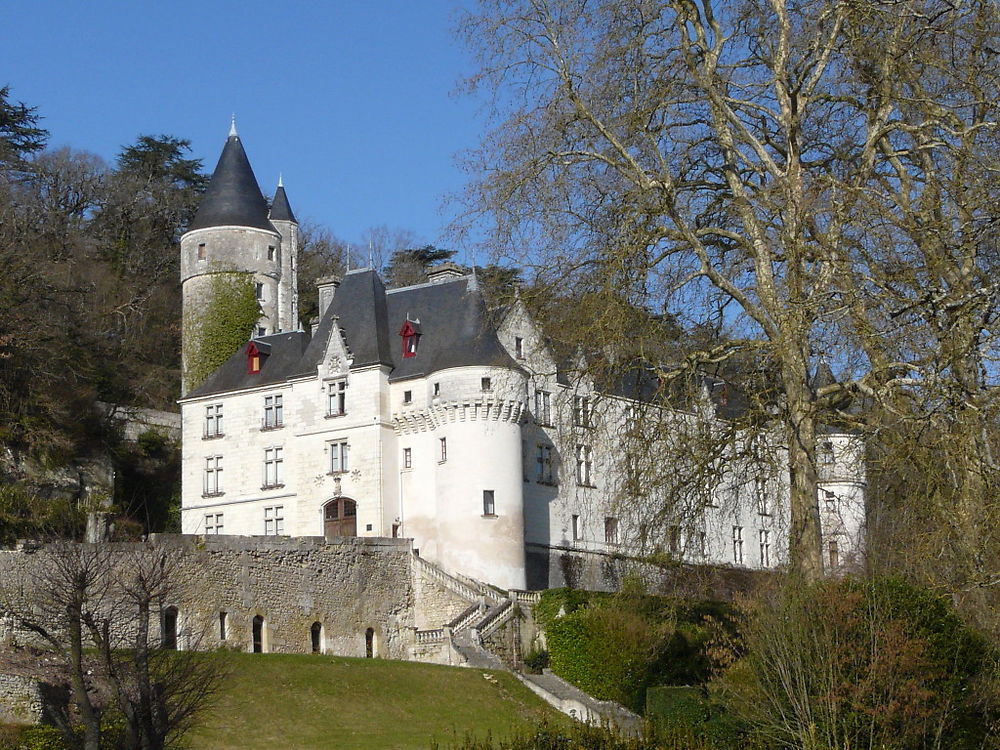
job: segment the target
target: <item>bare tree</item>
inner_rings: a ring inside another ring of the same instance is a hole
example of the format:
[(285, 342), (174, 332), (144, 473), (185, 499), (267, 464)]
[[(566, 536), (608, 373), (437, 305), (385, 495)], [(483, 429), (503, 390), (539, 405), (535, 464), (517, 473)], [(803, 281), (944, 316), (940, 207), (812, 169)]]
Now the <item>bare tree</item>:
[[(922, 101), (924, 113), (934, 111), (933, 91), (920, 100), (921, 69), (909, 55), (916, 44), (952, 51), (968, 45), (968, 54), (937, 57), (939, 76), (977, 101), (977, 106), (949, 107), (937, 119), (957, 133), (949, 147), (973, 159), (976, 139), (961, 135), (993, 130), (993, 101), (971, 90), (976, 69), (992, 72), (986, 29), (996, 24), (996, 8), (988, 3), (745, 0), (738, 3), (680, 0), (519, 0), (483, 0), (461, 27), (479, 52), (483, 70), (469, 83), (494, 90), (498, 125), (473, 164), (484, 176), (468, 194), (475, 215), (488, 217), (497, 251), (529, 248), (517, 261), (552, 282), (617, 295), (635, 307), (673, 312), (678, 320), (725, 334), (684, 360), (687, 369), (741, 355), (774, 378), (752, 380), (760, 412), (781, 424), (790, 484), (789, 558), (793, 569), (810, 579), (822, 573), (817, 487), (817, 424), (834, 416), (846, 391), (891, 395), (912, 387), (915, 375), (904, 342), (881, 350), (874, 343), (897, 332), (891, 317), (859, 298), (874, 291), (868, 271), (879, 263), (878, 241), (896, 236), (869, 234), (870, 198), (881, 182), (904, 186), (894, 132), (912, 138), (918, 106), (908, 121), (902, 114), (910, 100)], [(815, 385), (821, 354), (846, 363), (860, 350), (865, 356), (852, 381)], [(917, 163), (936, 142), (933, 128), (913, 142), (909, 153)], [(591, 342), (616, 344), (624, 331), (606, 332), (585, 322)], [(874, 68), (866, 85), (862, 66), (891, 59), (894, 68)], [(953, 62), (964, 67), (963, 77), (945, 77), (942, 69)], [(859, 246), (871, 251), (871, 264), (858, 263)], [(877, 49), (861, 49), (864, 40), (881, 40)], [(888, 196), (898, 210), (906, 193)]]
[[(58, 543), (49, 546), (46, 552), (35, 554), (44, 557), (44, 564), (38, 564), (39, 557), (32, 558), (30, 568), (16, 587), (9, 582), (0, 592), (5, 610), (23, 628), (36, 636), (54, 651), (64, 663), (73, 701), (76, 706), (84, 731), (84, 750), (100, 750), (101, 719), (105, 706), (92, 694), (93, 680), (89, 678), (90, 665), (85, 662), (84, 651), (87, 644), (84, 622), (109, 605), (111, 600), (109, 569), (110, 556), (108, 547), (90, 544)], [(58, 726), (69, 744), (76, 740), (68, 718)]]
[[(125, 719), (124, 746), (136, 750), (160, 750), (175, 743), (213, 699), (226, 675), (219, 663), (197, 652), (205, 625), (192, 616), (179, 623), (178, 613), (189, 610), (197, 584), (182, 567), (182, 551), (152, 544), (89, 544), (59, 543), (40, 549), (16, 585), (8, 580), (4, 592), (4, 605), (22, 627), (38, 636), (61, 656), (67, 668), (73, 699), (84, 725), (86, 750), (98, 750), (103, 714), (113, 705)], [(109, 699), (98, 703), (91, 691), (96, 687)], [(84, 660), (84, 648), (94, 648), (95, 655)], [(62, 729), (70, 739), (73, 729), (68, 723)]]

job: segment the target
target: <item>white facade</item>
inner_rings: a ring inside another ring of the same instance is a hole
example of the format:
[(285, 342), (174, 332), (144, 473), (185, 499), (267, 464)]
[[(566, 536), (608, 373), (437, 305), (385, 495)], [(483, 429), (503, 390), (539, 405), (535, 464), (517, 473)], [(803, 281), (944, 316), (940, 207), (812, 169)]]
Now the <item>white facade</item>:
[[(604, 554), (661, 553), (689, 561), (761, 568), (780, 566), (787, 561), (787, 478), (776, 468), (740, 468), (740, 458), (729, 463), (719, 484), (691, 494), (687, 505), (673, 496), (674, 516), (661, 513), (665, 498), (663, 487), (638, 497), (626, 488), (624, 461), (636, 457), (646, 464), (639, 472), (654, 486), (670, 484), (690, 459), (663, 440), (661, 458), (627, 434), (630, 410), (643, 406), (629, 399), (593, 393), (583, 382), (572, 385), (558, 382), (554, 360), (523, 310), (513, 310), (496, 333), (514, 365), (509, 367), (461, 366), (393, 382), (388, 365), (354, 368), (348, 344), (336, 326), (315, 372), (286, 381), (183, 399), (183, 533), (274, 534), (316, 536), (325, 534), (324, 508), (338, 497), (356, 502), (356, 533), (361, 536), (410, 536), (422, 555), (453, 572), (511, 588), (526, 587), (526, 550)], [(821, 436), (821, 511), (827, 564), (834, 568), (857, 562), (863, 542), (865, 484), (860, 444), (849, 434)], [(677, 437), (717, 420), (708, 413), (656, 410), (657, 428)], [(442, 284), (441, 293), (467, 294), (467, 277)], [(781, 466), (781, 446), (769, 448), (772, 467)], [(281, 336), (302, 336), (298, 332), (259, 339), (279, 347)]]
[[(718, 418), (710, 394), (688, 411), (649, 406), (647, 401), (597, 392), (587, 378), (562, 371), (523, 306), (516, 304), (502, 314), (487, 309), (476, 280), (453, 267), (437, 270), (428, 284), (386, 291), (374, 271), (365, 268), (320, 284), (321, 320), (311, 335), (294, 328), (297, 227), (282, 188), (277, 216), (260, 217), (259, 190), (238, 140), (232, 134), (214, 177), (220, 185), (199, 226), (181, 239), (185, 311), (208, 304), (213, 267), (252, 272), (261, 289), (262, 326), (253, 342), (182, 399), (182, 532), (192, 534), (409, 537), (422, 555), (451, 572), (515, 589), (560, 583), (552, 562), (572, 554), (600, 560), (622, 555), (669, 555), (672, 559), (758, 569), (786, 563), (789, 519), (787, 463), (779, 434), (749, 439), (737, 431), (721, 441), (730, 423)], [(863, 445), (853, 435), (832, 433), (819, 437), (820, 508), (825, 562), (831, 571), (860, 563), (866, 514)], [(247, 215), (259, 228), (231, 226), (232, 215)]]

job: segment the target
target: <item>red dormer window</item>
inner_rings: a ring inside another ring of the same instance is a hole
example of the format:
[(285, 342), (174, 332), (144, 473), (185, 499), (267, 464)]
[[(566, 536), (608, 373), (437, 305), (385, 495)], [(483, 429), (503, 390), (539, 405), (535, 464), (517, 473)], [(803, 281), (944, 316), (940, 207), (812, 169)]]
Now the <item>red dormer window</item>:
[(412, 321), (407, 319), (404, 324), (399, 333), (402, 338), (402, 353), (404, 358), (410, 358), (417, 356), (418, 342), (421, 334), (420, 330), (419, 321)]
[(254, 374), (259, 373), (266, 353), (259, 348), (255, 342), (251, 341), (247, 347), (246, 351), (247, 357), (247, 370), (248, 374)]

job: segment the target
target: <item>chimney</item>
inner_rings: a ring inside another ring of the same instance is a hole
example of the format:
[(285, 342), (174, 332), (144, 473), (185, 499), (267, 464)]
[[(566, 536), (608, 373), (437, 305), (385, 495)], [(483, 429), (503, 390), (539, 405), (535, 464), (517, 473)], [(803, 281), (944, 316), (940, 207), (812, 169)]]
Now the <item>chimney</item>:
[(325, 314), (333, 300), (335, 293), (341, 282), (341, 278), (334, 276), (330, 276), (317, 279), (316, 284), (318, 288), (318, 299), (319, 317), (322, 318)]
[(461, 267), (452, 262), (445, 262), (426, 270), (427, 278), (430, 283), (441, 283), (464, 277), (466, 275)]

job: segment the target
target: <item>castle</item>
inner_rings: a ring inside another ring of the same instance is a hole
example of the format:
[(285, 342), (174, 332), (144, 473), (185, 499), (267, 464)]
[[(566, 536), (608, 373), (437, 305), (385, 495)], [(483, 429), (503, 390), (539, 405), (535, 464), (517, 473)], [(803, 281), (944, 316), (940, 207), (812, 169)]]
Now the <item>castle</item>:
[[(299, 328), (296, 291), (298, 225), (281, 181), (269, 207), (233, 127), (195, 219), (181, 241), (184, 318), (183, 367), (190, 368), (192, 328), (210, 302), (215, 275), (235, 271), (251, 273), (262, 315), (250, 340), (202, 383), (182, 396), (182, 529), (185, 534), (410, 538), (419, 555), (447, 571), (509, 589), (539, 589), (568, 583), (573, 559), (598, 572), (603, 561), (651, 551), (665, 552), (680, 560), (758, 569), (779, 566), (787, 560), (787, 473), (777, 470), (734, 472), (705, 490), (697, 512), (662, 519), (650, 530), (637, 503), (627, 503), (623, 473), (632, 446), (627, 435), (641, 401), (626, 394), (605, 394), (561, 366), (523, 304), (492, 309), (476, 277), (449, 263), (430, 270), (425, 284), (387, 290), (375, 269), (359, 269), (319, 282), (319, 319), (308, 332)], [(821, 512), (825, 561), (831, 570), (857, 563), (863, 552), (865, 480), (861, 442), (851, 434), (828, 430), (820, 444)], [(707, 380), (702, 404), (666, 415), (678, 434), (723, 418)], [(686, 464), (664, 442), (661, 462), (669, 474), (683, 474)]]

